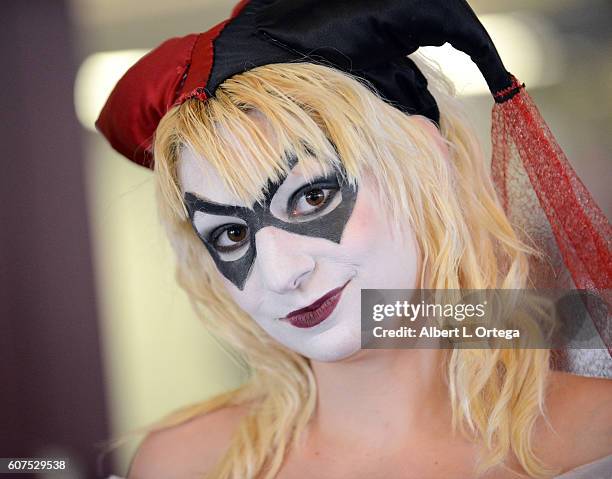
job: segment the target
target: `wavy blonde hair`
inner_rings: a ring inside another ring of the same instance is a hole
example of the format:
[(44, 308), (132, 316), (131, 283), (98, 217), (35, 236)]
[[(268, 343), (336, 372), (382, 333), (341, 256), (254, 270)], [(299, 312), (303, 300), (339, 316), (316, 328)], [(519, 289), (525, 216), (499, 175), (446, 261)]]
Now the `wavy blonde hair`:
[[(443, 76), (422, 64), (441, 110), (440, 132), (450, 150), (450, 161), (433, 142), (419, 121), (382, 101), (367, 85), (345, 73), (312, 63), (272, 64), (256, 68), (226, 80), (209, 101), (190, 100), (170, 110), (161, 121), (155, 135), (154, 151), (159, 210), (178, 258), (177, 278), (205, 323), (216, 336), (236, 350), (250, 371), (248, 381), (240, 388), (174, 414), (154, 426), (159, 429), (183, 422), (193, 417), (226, 406), (244, 404), (249, 408), (227, 451), (208, 477), (220, 478), (275, 477), (289, 448), (297, 441), (312, 416), (316, 403), (316, 383), (308, 360), (274, 341), (228, 297), (214, 264), (189, 224), (177, 176), (177, 164), (182, 148), (189, 147), (208, 160), (220, 173), (228, 189), (248, 204), (261, 199), (262, 185), (287, 173), (286, 152), (291, 152), (308, 168), (340, 158), (349, 181), (358, 183), (365, 174), (374, 173), (381, 201), (399, 222), (410, 221), (423, 256), (422, 287), (440, 289), (524, 288), (527, 284), (528, 256), (535, 252), (519, 240), (498, 201), (478, 142)], [(453, 417), (453, 429), (480, 440), (485, 451), (478, 467), (481, 472), (514, 454), (527, 474), (538, 477), (550, 473), (534, 454), (531, 438), (536, 419), (543, 413), (544, 392), (549, 365), (548, 349), (491, 349), (456, 349), (447, 355), (447, 377)], [(268, 140), (249, 113), (255, 110), (266, 118), (275, 140)], [(240, 146), (227, 141), (228, 130)]]

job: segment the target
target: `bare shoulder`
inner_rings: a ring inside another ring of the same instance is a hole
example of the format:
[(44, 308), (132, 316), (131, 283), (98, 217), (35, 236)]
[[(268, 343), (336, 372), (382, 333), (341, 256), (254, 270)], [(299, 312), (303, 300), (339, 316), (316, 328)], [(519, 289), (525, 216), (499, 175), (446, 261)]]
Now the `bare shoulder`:
[(179, 425), (151, 433), (142, 442), (135, 455), (130, 468), (128, 479), (174, 479), (201, 478), (203, 474), (210, 470), (224, 454), (230, 443), (232, 435), (237, 429), (239, 422), (249, 410), (241, 405), (219, 409), (192, 419)]
[(565, 470), (569, 470), (612, 454), (612, 379), (590, 378), (559, 372), (552, 372), (545, 405), (548, 422), (540, 421), (536, 428), (536, 440), (542, 459)]
[(573, 425), (577, 429), (582, 429), (593, 432), (600, 430), (607, 430), (612, 424), (612, 380), (603, 378), (594, 378), (581, 376), (560, 372), (552, 372), (551, 376), (549, 392), (547, 399), (550, 412), (565, 418), (564, 422), (569, 426)]

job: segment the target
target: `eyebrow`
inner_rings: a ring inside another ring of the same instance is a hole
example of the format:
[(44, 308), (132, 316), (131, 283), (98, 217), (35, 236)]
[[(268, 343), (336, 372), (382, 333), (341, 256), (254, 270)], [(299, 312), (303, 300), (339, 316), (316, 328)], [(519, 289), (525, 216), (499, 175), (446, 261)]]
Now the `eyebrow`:
[(212, 200), (198, 194), (194, 192), (186, 191), (184, 195), (185, 200), (188, 196), (190, 200), (191, 201), (204, 203), (208, 205), (231, 206), (226, 203), (224, 203), (216, 202)]
[[(192, 192), (185, 192), (184, 197), (186, 203), (192, 219), (193, 219), (193, 213), (196, 211), (218, 215), (233, 215), (239, 209), (245, 210), (249, 208), (235, 205), (231, 205), (215, 202), (200, 196)], [(289, 175), (284, 175), (278, 182), (274, 182), (270, 179), (267, 180), (266, 184), (262, 189), (264, 192), (264, 197), (268, 203), (280, 187), (286, 180)], [(295, 155), (287, 153), (289, 171), (292, 171), (298, 163), (298, 161)]]
[[(245, 212), (251, 210), (252, 208), (215, 202), (200, 196), (192, 192), (185, 192), (184, 198), (189, 214), (191, 220), (193, 221), (195, 212), (200, 212), (213, 215), (222, 216), (237, 216), (239, 212)], [(274, 182), (270, 179), (267, 180), (265, 188), (263, 186), (265, 203), (269, 205), (280, 187), (285, 183), (289, 175), (298, 164), (298, 158), (292, 153), (287, 152), (286, 155), (289, 168), (289, 173), (280, 178), (278, 182)], [(333, 172), (325, 176), (328, 177), (335, 175)]]
[(209, 214), (221, 216), (236, 216), (238, 212), (248, 210), (249, 208), (241, 206), (224, 204), (210, 201), (198, 196), (197, 194), (190, 192), (186, 192), (184, 198), (189, 214), (191, 220), (193, 220), (195, 212), (197, 211)]

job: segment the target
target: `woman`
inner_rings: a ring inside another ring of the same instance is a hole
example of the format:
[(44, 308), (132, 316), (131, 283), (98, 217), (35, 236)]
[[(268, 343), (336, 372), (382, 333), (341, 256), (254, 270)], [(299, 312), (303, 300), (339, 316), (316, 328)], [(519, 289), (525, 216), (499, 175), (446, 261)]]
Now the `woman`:
[[(250, 378), (243, 387), (172, 416), (146, 438), (133, 463), (129, 477), (238, 477), (242, 478), (363, 477), (548, 477), (574, 470), (574, 477), (609, 477), (612, 466), (612, 391), (609, 382), (550, 371), (550, 351), (541, 349), (461, 349), (361, 350), (359, 301), (361, 289), (519, 289), (528, 286), (529, 258), (538, 254), (518, 238), (500, 204), (475, 137), (456, 103), (440, 88), (444, 82), (431, 71), (429, 86), (416, 65), (402, 56), (411, 51), (401, 39), (396, 46), (393, 22), (413, 22), (411, 33), (422, 44), (438, 44), (449, 38), (473, 54), (499, 101), (522, 95), (519, 83), (499, 73), (501, 64), (487, 35), (464, 2), (431, 2), (428, 7), (386, 1), (381, 44), (385, 47), (373, 64), (363, 56), (363, 46), (352, 30), (374, 15), (366, 6), (334, 1), (322, 18), (351, 19), (321, 41), (320, 54), (327, 63), (295, 61), (314, 38), (331, 29), (304, 25), (299, 8), (314, 7), (304, 2), (242, 2), (230, 21), (201, 36), (164, 45), (123, 79), (106, 106), (98, 125), (120, 152), (150, 164), (154, 158), (160, 211), (178, 257), (179, 279), (210, 328), (239, 352), (251, 369)], [(157, 94), (152, 94), (144, 78), (156, 70)], [(253, 66), (232, 59), (242, 45)], [(402, 52), (401, 58), (379, 59), (395, 48)], [(152, 152), (143, 142), (154, 131)], [(212, 57), (200, 62), (201, 55), (214, 46)], [(449, 35), (449, 24), (460, 23), (460, 30)], [(254, 29), (263, 40), (252, 47)], [(185, 69), (172, 68), (179, 57)], [(423, 18), (436, 20), (424, 29)], [(363, 6), (364, 16), (353, 14)]]

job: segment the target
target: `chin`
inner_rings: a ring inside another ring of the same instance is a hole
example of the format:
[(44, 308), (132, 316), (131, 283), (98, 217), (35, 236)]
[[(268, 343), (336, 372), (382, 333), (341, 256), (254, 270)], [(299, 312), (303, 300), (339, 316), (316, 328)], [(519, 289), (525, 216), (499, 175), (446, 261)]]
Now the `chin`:
[(348, 351), (329, 351), (324, 353), (320, 353), (310, 356), (306, 356), (310, 358), (309, 359), (320, 362), (327, 362), (329, 363), (334, 362), (338, 362), (349, 358), (356, 354), (360, 351), (360, 347), (355, 348)]
[(338, 362), (349, 358), (356, 354), (361, 350), (359, 345), (359, 347), (348, 350), (338, 350), (322, 352), (318, 352), (315, 354), (305, 356), (314, 361), (331, 363), (332, 362)]
[(337, 327), (332, 329), (302, 345), (295, 351), (312, 360), (322, 362), (337, 362), (348, 358), (361, 351), (361, 343), (360, 330), (353, 330), (345, 325), (337, 325)]

